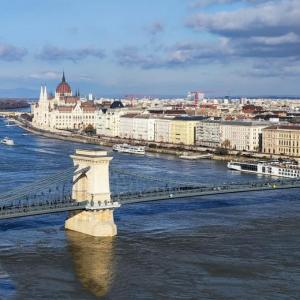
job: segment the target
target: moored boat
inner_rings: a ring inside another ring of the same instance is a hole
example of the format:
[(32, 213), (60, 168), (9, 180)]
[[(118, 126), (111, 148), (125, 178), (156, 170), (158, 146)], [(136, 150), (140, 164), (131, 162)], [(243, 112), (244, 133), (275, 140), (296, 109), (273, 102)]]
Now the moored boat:
[(201, 154), (195, 155), (197, 154), (192, 155), (184, 154), (179, 156), (179, 158), (183, 159), (192, 160), (205, 159), (209, 159), (213, 157), (213, 155), (208, 153), (209, 154)]
[(6, 119), (6, 125), (5, 126), (9, 127), (16, 126), (15, 121), (12, 119)]
[(283, 177), (290, 178), (300, 178), (300, 167), (297, 163), (289, 161), (284, 162), (274, 161), (266, 162), (268, 161), (250, 162), (238, 162), (232, 161), (227, 163), (227, 167), (232, 170), (250, 173), (254, 173), (263, 175)]
[(14, 140), (7, 137), (6, 137), (0, 141), (0, 143), (5, 144), (11, 146), (15, 145), (14, 141), (12, 141)]
[(144, 155), (145, 153), (145, 147), (143, 146), (135, 146), (127, 144), (117, 144), (112, 147), (113, 151), (115, 151), (123, 153), (137, 154)]

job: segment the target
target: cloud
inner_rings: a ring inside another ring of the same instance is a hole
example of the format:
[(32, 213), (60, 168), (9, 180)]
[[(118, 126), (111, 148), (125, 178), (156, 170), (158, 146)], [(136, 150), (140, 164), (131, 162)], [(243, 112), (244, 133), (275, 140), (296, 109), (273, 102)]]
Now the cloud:
[(204, 13), (198, 13), (187, 22), (188, 26), (200, 31), (208, 31), (217, 34), (230, 37), (266, 36), (273, 36), (282, 35), (291, 32), (300, 33), (300, 6), (298, 0), (284, 0), (277, 2), (269, 2), (235, 10), (233, 11), (223, 11), (212, 14)]
[(146, 53), (145, 50), (137, 47), (125, 47), (120, 49), (115, 52), (116, 58), (120, 65), (125, 66), (136, 66), (144, 69), (165, 68), (171, 68), (191, 66), (197, 64), (212, 62), (220, 62), (226, 60), (226, 56), (230, 55), (231, 49), (227, 44), (226, 39), (221, 39), (216, 42), (208, 43), (181, 43), (168, 47), (162, 48), (161, 51), (154, 54)]
[[(183, 68), (199, 66), (207, 68), (214, 64), (221, 64), (231, 70), (237, 66), (242, 66), (244, 76), (273, 77), (294, 77), (299, 74), (300, 66), (300, 9), (299, 0), (275, 0), (271, 1), (257, 0), (243, 0), (239, 1), (231, 0), (212, 0), (208, 2), (217, 4), (224, 3), (247, 2), (247, 5), (239, 6), (227, 11), (214, 10), (209, 12), (201, 12), (189, 18), (187, 28), (192, 28), (196, 32), (212, 33), (208, 40), (205, 35), (199, 34), (199, 38), (184, 42), (179, 42), (172, 45), (160, 47), (157, 51), (152, 47), (124, 47), (115, 52), (118, 61), (121, 65), (138, 67), (143, 69), (176, 68)], [(236, 73), (241, 72), (237, 69)], [(209, 1), (200, 1), (204, 3)]]
[(237, 1), (235, 0), (200, 0), (191, 2), (190, 1), (190, 5), (188, 5), (192, 8), (202, 8), (218, 4), (226, 4), (231, 3)]
[(201, 42), (185, 43), (177, 44), (170, 48), (167, 54), (168, 65), (172, 66), (179, 65), (192, 65), (201, 63), (216, 62), (225, 62), (228, 57), (234, 55), (233, 50), (229, 44), (227, 39), (220, 38), (213, 42)]
[(259, 4), (269, 2), (277, 2), (281, 0), (199, 0), (197, 1), (191, 1), (189, 6), (194, 9), (195, 8), (204, 8), (216, 5), (233, 4), (241, 3), (250, 4)]
[(202, 12), (189, 19), (187, 26), (201, 32), (209, 32), (227, 40), (227, 44), (232, 48), (231, 55), (235, 57), (264, 57), (283, 58), (292, 57), (296, 59), (300, 59), (300, 9), (299, 0), (257, 1), (253, 0), (254, 5), (230, 11), (224, 11), (213, 13), (206, 13)]
[(161, 22), (157, 21), (153, 23), (150, 26), (146, 27), (146, 30), (150, 35), (155, 36), (160, 33), (164, 31), (164, 26)]
[(29, 78), (36, 79), (49, 80), (53, 80), (60, 79), (62, 75), (61, 74), (61, 73), (54, 71), (43, 71), (41, 72), (33, 73), (29, 75)]
[(253, 64), (249, 70), (244, 70), (239, 72), (241, 76), (253, 77), (258, 78), (256, 77), (267, 78), (287, 78), (285, 77), (294, 78), (298, 78), (300, 75), (300, 63), (292, 60), (278, 61), (274, 62), (273, 60), (268, 60), (262, 59), (257, 61)]
[(127, 46), (122, 48), (115, 51), (115, 55), (119, 64), (123, 66), (134, 66), (141, 67), (146, 69), (155, 67), (155, 65), (158, 66), (158, 62), (159, 58), (154, 56), (150, 54), (141, 53), (140, 49), (137, 47), (131, 46)]
[[(28, 74), (30, 75), (23, 78), (28, 78), (36, 80), (57, 80), (55, 81), (59, 80), (60, 81), (62, 77), (62, 72), (53, 71), (51, 70), (46, 70), (48, 71), (44, 71)], [(75, 81), (92, 81), (93, 79), (90, 75), (81, 73), (77, 75), (75, 74), (72, 75), (72, 80)]]
[(0, 44), (0, 60), (5, 61), (11, 62), (14, 61), (21, 61), (26, 54), (27, 54), (27, 50), (26, 49), (17, 47), (9, 44), (1, 43)]
[(85, 59), (89, 57), (93, 57), (99, 59), (103, 59), (105, 56), (103, 49), (93, 48), (92, 47), (88, 48), (71, 49), (61, 48), (53, 46), (45, 46), (37, 56), (39, 59), (49, 61), (62, 61), (67, 60), (71, 61), (75, 63), (81, 60)]

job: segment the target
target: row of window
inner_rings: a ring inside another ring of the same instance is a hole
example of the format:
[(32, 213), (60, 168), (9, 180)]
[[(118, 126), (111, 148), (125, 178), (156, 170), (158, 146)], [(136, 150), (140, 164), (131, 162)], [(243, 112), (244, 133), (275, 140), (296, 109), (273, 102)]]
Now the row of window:
[(68, 116), (61, 115), (57, 115), (56, 117), (57, 121), (59, 119), (72, 119), (72, 118), (76, 120), (81, 119), (94, 119), (94, 116), (92, 115), (80, 116), (76, 116), (66, 115)]

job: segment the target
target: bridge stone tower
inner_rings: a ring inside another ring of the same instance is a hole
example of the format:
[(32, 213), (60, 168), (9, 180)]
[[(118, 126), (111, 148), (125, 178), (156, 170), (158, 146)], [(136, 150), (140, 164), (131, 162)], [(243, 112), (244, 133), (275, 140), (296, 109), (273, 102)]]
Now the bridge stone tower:
[(74, 200), (79, 202), (88, 201), (85, 211), (72, 213), (65, 223), (65, 228), (71, 230), (98, 237), (113, 236), (117, 235), (117, 228), (114, 222), (113, 211), (114, 208), (119, 207), (119, 203), (113, 203), (110, 196), (109, 173), (109, 164), (113, 157), (108, 157), (106, 151), (92, 150), (76, 150), (75, 154), (71, 155), (74, 165), (78, 165), (78, 169), (90, 168), (85, 172), (73, 177), (74, 183), (72, 192), (72, 196)]

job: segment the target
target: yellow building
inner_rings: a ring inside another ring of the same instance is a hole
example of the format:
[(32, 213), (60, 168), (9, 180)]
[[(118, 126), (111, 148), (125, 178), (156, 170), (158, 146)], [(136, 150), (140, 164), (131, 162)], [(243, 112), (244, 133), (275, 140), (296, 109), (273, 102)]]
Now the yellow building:
[(263, 153), (274, 154), (293, 156), (300, 156), (300, 126), (292, 125), (280, 125), (276, 126), (273, 126), (263, 129)]
[(199, 120), (184, 118), (177, 118), (170, 121), (170, 130), (169, 135), (170, 133), (169, 139), (170, 143), (179, 144), (189, 145), (193, 145), (195, 144), (196, 136), (196, 126), (199, 122)]

